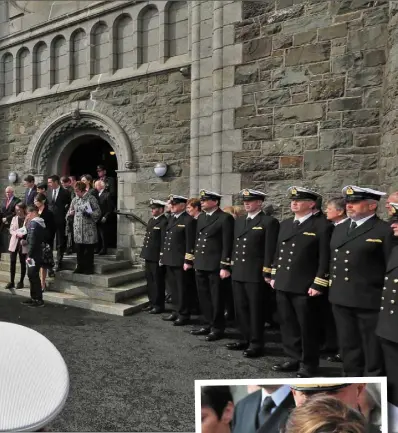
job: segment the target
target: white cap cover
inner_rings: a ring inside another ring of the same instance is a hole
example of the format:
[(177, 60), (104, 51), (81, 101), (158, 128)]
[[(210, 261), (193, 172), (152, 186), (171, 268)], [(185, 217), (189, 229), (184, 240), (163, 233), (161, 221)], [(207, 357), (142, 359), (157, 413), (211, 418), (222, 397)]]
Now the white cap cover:
[(69, 390), (69, 376), (67, 367), (63, 358), (57, 349), (46, 337), (31, 329), (20, 325), (0, 321), (0, 431), (37, 431), (56, 417), (65, 405)]

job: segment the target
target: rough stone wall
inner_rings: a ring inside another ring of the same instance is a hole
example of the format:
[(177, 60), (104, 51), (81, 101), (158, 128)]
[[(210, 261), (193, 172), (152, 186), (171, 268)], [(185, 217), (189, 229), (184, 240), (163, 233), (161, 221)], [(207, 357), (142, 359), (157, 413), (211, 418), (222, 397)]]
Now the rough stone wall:
[[(24, 158), (31, 138), (40, 126), (44, 118), (61, 106), (73, 101), (86, 100), (92, 98), (97, 101), (103, 101), (114, 107), (108, 115), (116, 121), (123, 116), (128, 117), (140, 136), (142, 147), (138, 158), (133, 148), (134, 155), (138, 160), (138, 167), (136, 175), (136, 182), (126, 196), (135, 202), (125, 202), (127, 209), (135, 209), (136, 213), (145, 219), (149, 218), (148, 201), (150, 197), (166, 198), (169, 193), (189, 194), (189, 151), (190, 129), (190, 78), (185, 78), (178, 70), (163, 73), (103, 86), (82, 91), (39, 99), (7, 106), (0, 107), (0, 185), (2, 189), (6, 186), (9, 171), (13, 170), (22, 175), (27, 169), (24, 165)], [(164, 178), (157, 178), (153, 171), (155, 163), (164, 161), (169, 165), (168, 172)], [(17, 191), (21, 194), (24, 188), (19, 183)]]
[(288, 210), (285, 195), (287, 187), (292, 184), (309, 186), (327, 195), (337, 195), (345, 184), (351, 183), (375, 187), (380, 187), (380, 122), (381, 94), (386, 57), (389, 5), (387, 1), (351, 0), (278, 0), (259, 2), (242, 2), (244, 20), (235, 24), (235, 43), (242, 44), (243, 62), (235, 68), (235, 85), (242, 87), (242, 106), (235, 110), (235, 127), (242, 130), (242, 150), (233, 154), (233, 169), (242, 175), (241, 187), (252, 187), (267, 191), (271, 202), (280, 205), (280, 214), (286, 214)]

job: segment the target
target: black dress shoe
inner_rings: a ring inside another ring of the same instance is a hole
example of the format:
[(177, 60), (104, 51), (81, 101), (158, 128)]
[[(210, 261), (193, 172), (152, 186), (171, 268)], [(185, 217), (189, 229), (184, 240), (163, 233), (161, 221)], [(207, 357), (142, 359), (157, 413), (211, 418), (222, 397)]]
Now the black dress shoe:
[(178, 317), (177, 314), (174, 313), (170, 314), (170, 315), (166, 317), (162, 317), (162, 320), (167, 321), (173, 321), (177, 320)]
[[(50, 278), (54, 278), (55, 277), (55, 273), (54, 270), (49, 270), (48, 275)], [(75, 272), (73, 273), (76, 273), (81, 272), (79, 271)]]
[(206, 328), (202, 328), (198, 329), (194, 329), (190, 331), (190, 334), (198, 336), (205, 335), (209, 335), (210, 333), (210, 329)]
[(332, 362), (342, 362), (342, 359), (340, 354), (335, 354), (337, 355), (327, 357), (327, 361)]
[(7, 289), (11, 289), (15, 287), (14, 283), (10, 282), (4, 287)]
[(282, 372), (294, 372), (298, 370), (299, 368), (299, 363), (295, 361), (286, 361), (286, 362), (279, 364), (274, 365), (272, 368), (273, 371)]
[(220, 332), (210, 332), (205, 339), (205, 340), (210, 342), (219, 340), (223, 338), (224, 336), (224, 334)]
[(16, 286), (16, 289), (20, 289), (24, 288), (24, 284), (22, 282), (18, 282)]
[(187, 318), (183, 318), (179, 317), (181, 318), (176, 319), (173, 324), (175, 326), (185, 326), (189, 323), (189, 319)]
[(81, 271), (82, 274), (87, 275), (92, 275), (94, 274), (94, 270), (92, 269), (88, 269)]
[(80, 267), (76, 267), (72, 272), (73, 273), (82, 273), (82, 269)]
[(107, 253), (107, 251), (103, 249), (104, 250), (99, 251), (98, 255), (103, 256), (101, 255), (106, 255)]
[(301, 367), (300, 368), (297, 373), (296, 377), (299, 378), (311, 378), (317, 376), (317, 368)]
[(248, 348), (248, 344), (244, 342), (232, 342), (234, 343), (230, 343), (226, 344), (226, 348), (229, 350), (237, 351), (241, 350), (245, 350)]
[[(154, 307), (149, 310), (149, 313), (150, 314), (160, 314), (164, 312), (164, 309), (158, 307)], [(144, 311), (148, 311), (148, 310), (146, 310)]]
[(148, 305), (144, 307), (143, 306), (142, 311), (149, 311), (153, 309), (154, 308), (150, 305)]
[(255, 358), (263, 356), (264, 352), (264, 349), (262, 348), (249, 348), (243, 352), (243, 356), (249, 358)]

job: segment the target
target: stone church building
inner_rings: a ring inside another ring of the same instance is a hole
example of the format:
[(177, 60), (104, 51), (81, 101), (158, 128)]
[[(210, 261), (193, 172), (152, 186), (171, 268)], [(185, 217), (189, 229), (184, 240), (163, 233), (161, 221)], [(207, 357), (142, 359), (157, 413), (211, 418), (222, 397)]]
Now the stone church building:
[[(105, 1), (101, 0), (47, 1), (0, 0), (0, 188), (7, 186), (10, 171), (18, 174), (17, 191), (21, 193), (24, 174), (33, 174), (38, 182), (51, 174), (95, 174), (96, 164), (105, 164), (111, 174), (118, 177), (118, 209), (148, 219), (148, 198), (166, 198), (170, 192), (194, 197), (201, 188), (209, 188), (224, 194), (223, 204), (232, 204), (241, 188), (252, 187), (266, 191), (281, 216), (288, 214), (285, 190), (292, 184), (309, 186), (328, 196), (338, 194), (344, 184), (351, 183), (388, 190), (398, 186), (398, 143), (395, 138), (398, 124), (398, 2), (382, 0), (145, 1), (135, 0)], [(143, 227), (119, 215), (117, 248), (126, 257), (134, 257), (142, 241)], [(158, 178), (153, 169), (159, 161), (167, 164), (166, 176)]]

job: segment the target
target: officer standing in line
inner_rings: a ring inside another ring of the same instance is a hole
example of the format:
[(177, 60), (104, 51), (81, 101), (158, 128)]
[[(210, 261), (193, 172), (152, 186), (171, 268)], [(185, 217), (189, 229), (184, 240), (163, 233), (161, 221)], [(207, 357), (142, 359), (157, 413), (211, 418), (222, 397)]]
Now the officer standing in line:
[(332, 304), (333, 312), (335, 318), (340, 349), (342, 357), (344, 373), (346, 377), (373, 376), (383, 375), (383, 362), (380, 342), (375, 334), (380, 308), (381, 300), (387, 263), (394, 243), (393, 231), (388, 223), (378, 218), (376, 214), (378, 203), (385, 193), (366, 188), (354, 186), (345, 186), (342, 191), (346, 201), (347, 216), (351, 219), (335, 227), (330, 244), (331, 254), (329, 299)]
[(161, 264), (166, 266), (166, 278), (173, 283), (171, 287), (173, 304), (177, 307), (177, 311), (168, 316), (163, 318), (163, 320), (174, 322), (174, 326), (183, 326), (188, 324), (190, 317), (190, 306), (191, 304), (189, 288), (189, 274), (187, 271), (193, 267), (196, 226), (196, 220), (189, 215), (186, 211), (187, 198), (179, 195), (169, 195), (170, 200), (172, 216), (169, 217), (162, 249), (160, 255)]
[(159, 314), (165, 311), (165, 267), (159, 265), (160, 255), (160, 251), (163, 244), (166, 228), (168, 221), (164, 213), (164, 208), (166, 204), (164, 201), (151, 199), (150, 202), (152, 217), (149, 221), (147, 227), (143, 246), (140, 257), (145, 259), (145, 273), (147, 282), (148, 296), (150, 304), (143, 309), (151, 314)]
[[(381, 341), (381, 345), (384, 357), (385, 372), (387, 377), (388, 393), (388, 402), (394, 406), (393, 411), (398, 419), (398, 372), (397, 368), (398, 362), (398, 311), (396, 308), (398, 301), (397, 293), (398, 289), (398, 246), (394, 246), (387, 264), (385, 280), (381, 299), (382, 299), (376, 332)], [(394, 236), (398, 238), (398, 203), (389, 202), (392, 224), (391, 226), (394, 232)]]
[(111, 196), (112, 200), (114, 200), (116, 206), (117, 191), (116, 182), (116, 180), (112, 177), (107, 176), (107, 172), (105, 166), (103, 165), (98, 165), (97, 168), (98, 179), (95, 180), (102, 180), (105, 184), (105, 190), (109, 192)]
[(318, 218), (313, 215), (313, 210), (319, 194), (306, 188), (292, 186), (287, 190), (291, 201), (291, 209), (295, 216), (284, 220), (280, 226), (277, 249), (272, 270), (273, 278), (271, 284), (276, 290), (277, 307), (281, 323), (281, 332), (284, 349), (290, 359), (284, 363), (273, 365), (272, 370), (280, 372), (298, 371), (296, 376), (302, 378), (316, 376), (319, 364), (319, 326), (316, 319), (319, 306), (319, 296), (328, 288), (329, 264), (330, 251), (329, 247), (332, 225), (324, 218)]
[(279, 222), (273, 217), (265, 215), (262, 208), (266, 194), (260, 191), (249, 189), (245, 189), (240, 192), (247, 215), (239, 216), (235, 223), (233, 252), (232, 256), (233, 268), (232, 276), (233, 294), (236, 306), (236, 318), (243, 337), (241, 341), (227, 344), (227, 350), (244, 350), (243, 355), (250, 358), (262, 356), (264, 348), (264, 307), (268, 293), (272, 290), (269, 284), (271, 280), (271, 268), (275, 253), (279, 229)]
[(222, 288), (221, 280), (229, 277), (231, 273), (231, 256), (233, 239), (234, 221), (233, 217), (219, 208), (222, 195), (203, 189), (200, 193), (202, 212), (198, 217), (195, 256), (195, 269), (200, 307), (206, 322), (206, 326), (191, 331), (191, 335), (206, 335), (206, 341), (215, 341), (223, 338), (225, 327), (224, 309), (225, 305), (225, 297)]

